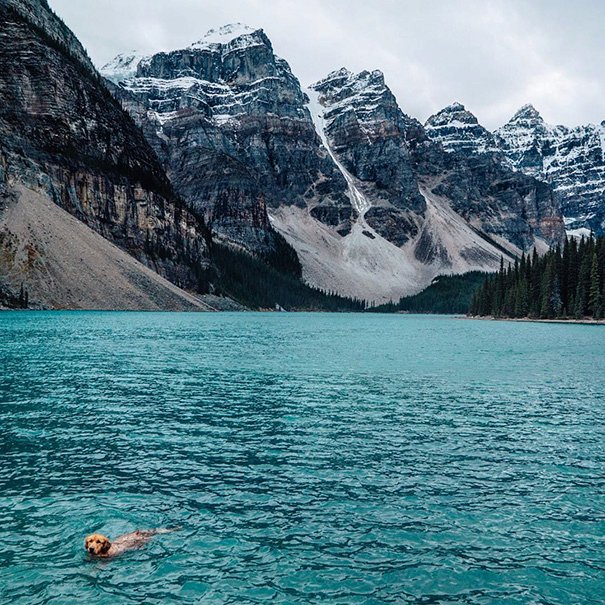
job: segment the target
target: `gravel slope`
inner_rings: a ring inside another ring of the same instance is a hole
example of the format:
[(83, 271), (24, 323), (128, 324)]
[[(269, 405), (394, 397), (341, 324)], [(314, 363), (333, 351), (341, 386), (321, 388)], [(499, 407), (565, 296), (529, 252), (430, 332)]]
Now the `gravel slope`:
[(47, 308), (130, 310), (190, 310), (202, 311), (219, 310), (224, 306), (218, 297), (198, 297), (184, 291), (151, 270), (54, 204), (45, 196), (22, 185), (15, 185), (16, 201), (10, 202), (0, 218), (0, 280), (17, 292), (24, 281), (28, 291), (30, 304)]

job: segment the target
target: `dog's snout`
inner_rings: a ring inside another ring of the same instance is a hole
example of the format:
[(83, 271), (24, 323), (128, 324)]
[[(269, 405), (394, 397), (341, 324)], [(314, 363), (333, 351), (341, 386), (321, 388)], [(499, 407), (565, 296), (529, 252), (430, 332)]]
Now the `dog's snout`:
[(90, 553), (94, 553), (94, 547), (90, 546), (92, 547), (89, 547), (88, 549)]

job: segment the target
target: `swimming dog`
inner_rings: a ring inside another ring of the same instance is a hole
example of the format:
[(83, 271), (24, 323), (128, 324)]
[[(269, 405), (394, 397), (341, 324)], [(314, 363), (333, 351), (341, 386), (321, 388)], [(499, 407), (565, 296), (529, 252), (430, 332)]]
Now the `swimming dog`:
[(138, 549), (144, 546), (154, 535), (168, 533), (177, 530), (176, 529), (165, 529), (137, 530), (133, 532), (121, 535), (114, 540), (112, 540), (101, 534), (95, 533), (86, 537), (84, 543), (84, 547), (89, 554), (96, 557), (107, 558), (113, 557), (121, 554), (126, 551)]

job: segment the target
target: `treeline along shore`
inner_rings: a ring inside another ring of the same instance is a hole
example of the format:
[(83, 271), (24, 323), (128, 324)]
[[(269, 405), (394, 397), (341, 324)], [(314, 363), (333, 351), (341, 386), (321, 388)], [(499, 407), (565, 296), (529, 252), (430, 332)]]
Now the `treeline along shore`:
[(605, 237), (568, 238), (562, 247), (558, 245), (541, 257), (534, 251), (532, 255), (524, 256), (506, 268), (502, 259), (499, 273), (487, 276), (473, 297), (469, 312), (471, 316), (485, 317), (553, 320), (557, 319), (600, 320), (605, 316), (604, 296), (605, 274)]

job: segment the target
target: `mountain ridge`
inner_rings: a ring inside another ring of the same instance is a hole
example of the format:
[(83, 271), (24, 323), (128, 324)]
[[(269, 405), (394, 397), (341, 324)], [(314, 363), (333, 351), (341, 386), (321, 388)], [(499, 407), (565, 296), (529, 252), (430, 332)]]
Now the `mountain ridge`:
[[(562, 239), (562, 215), (549, 185), (509, 168), (496, 154), (449, 153), (430, 130), (442, 132), (452, 121), (435, 119), (427, 128), (401, 109), (379, 69), (354, 73), (342, 67), (305, 90), (263, 30), (235, 23), (211, 31), (185, 48), (151, 54), (125, 53), (106, 64), (102, 80), (75, 37), (42, 1), (12, 0), (1, 7), (5, 41), (0, 63), (0, 183), (5, 206), (19, 203), (20, 186), (47, 199), (176, 285), (203, 293), (228, 283), (244, 297), (245, 270), (255, 273), (265, 289), (273, 278), (261, 276), (263, 264), (278, 272), (281, 292), (301, 277), (311, 286), (358, 300), (385, 302), (419, 291), (439, 274), (496, 269), (503, 254), (509, 260), (535, 247), (543, 250)], [(470, 133), (467, 143), (485, 132), (460, 103), (447, 108)], [(259, 290), (250, 298), (272, 306), (271, 297)], [(299, 290), (313, 306), (318, 302), (315, 293)], [(12, 258), (5, 240), (4, 258)], [(336, 297), (329, 305), (341, 306)]]
[[(522, 176), (509, 176), (499, 167), (453, 161), (428, 137), (421, 123), (402, 112), (378, 69), (355, 74), (342, 67), (307, 89), (303, 90), (286, 61), (276, 56), (264, 30), (240, 26), (227, 26), (208, 35), (212, 43), (203, 42), (139, 59), (135, 67), (129, 57), (116, 58), (103, 69), (117, 87), (116, 92), (159, 154), (175, 186), (190, 204), (197, 204), (216, 233), (261, 256), (271, 249), (271, 239), (278, 233), (297, 251), (305, 280), (314, 286), (372, 300), (394, 299), (422, 288), (440, 271), (496, 269), (503, 248), (513, 256), (534, 243), (543, 248), (559, 236), (555, 222), (542, 233), (543, 213), (557, 213), (556, 205), (549, 201), (547, 189), (535, 195), (533, 182)], [(214, 156), (225, 158), (235, 166), (246, 167), (262, 179), (256, 182), (218, 172)], [(452, 206), (454, 214), (446, 214), (464, 230), (464, 242), (458, 244), (449, 236), (444, 204)], [(518, 214), (515, 219), (495, 219), (500, 204)], [(236, 212), (239, 232), (221, 214)], [(264, 207), (250, 205), (254, 194), (263, 193)], [(529, 195), (540, 201), (529, 210), (523, 200)], [(433, 218), (425, 217), (429, 195)], [(488, 199), (489, 210), (482, 215), (482, 201)], [(123, 79), (125, 63), (132, 75)], [(197, 166), (208, 167), (202, 176)], [(431, 233), (436, 227), (444, 233)]]
[[(471, 156), (492, 155), (504, 166), (550, 184), (560, 199), (567, 229), (576, 233), (593, 231), (601, 235), (605, 229), (605, 123), (571, 127), (548, 124), (533, 105), (527, 103), (517, 111), (505, 125), (491, 132), (481, 126), (475, 116), (467, 111), (477, 125), (474, 129), (462, 128), (453, 115), (445, 109), (430, 117), (427, 121), (429, 135), (449, 152), (466, 154)], [(432, 127), (437, 122), (440, 128)]]

